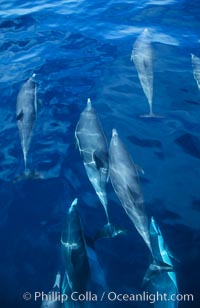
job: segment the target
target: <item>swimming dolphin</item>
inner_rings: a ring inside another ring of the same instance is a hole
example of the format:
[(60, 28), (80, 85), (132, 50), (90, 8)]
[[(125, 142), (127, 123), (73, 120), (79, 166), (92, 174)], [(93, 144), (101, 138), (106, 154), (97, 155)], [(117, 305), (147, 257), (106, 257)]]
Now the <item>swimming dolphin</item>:
[[(62, 251), (65, 269), (65, 277), (63, 281), (62, 288), (62, 293), (67, 294), (68, 291), (73, 292), (73, 291), (82, 292), (86, 291), (90, 275), (90, 271), (85, 242), (81, 221), (77, 208), (78, 199), (75, 199), (72, 203), (66, 215), (65, 222), (61, 238)], [(69, 288), (69, 290), (66, 289)]]
[(152, 117), (156, 116), (154, 115), (152, 106), (153, 100), (153, 77), (154, 79), (153, 70), (153, 51), (151, 45), (150, 34), (148, 29), (145, 29), (136, 40), (133, 46), (133, 48), (131, 56), (131, 61), (133, 61), (135, 65), (141, 85), (146, 96), (148, 101), (150, 111), (148, 115), (145, 115), (145, 117)]
[(87, 175), (97, 194), (104, 208), (107, 220), (107, 223), (104, 228), (100, 237), (107, 236), (114, 236), (123, 232), (120, 230), (116, 230), (110, 222), (107, 207), (108, 202), (107, 199), (106, 186), (108, 178), (108, 155), (107, 142), (103, 131), (100, 124), (97, 114), (95, 110), (92, 106), (90, 98), (88, 99), (86, 108), (84, 110), (81, 114), (80, 118), (76, 127), (75, 134), (76, 141), (80, 152), (83, 158), (83, 161)]
[(21, 143), (23, 153), (25, 168), (25, 174), (28, 174), (27, 163), (27, 157), (31, 140), (33, 130), (37, 115), (37, 101), (36, 88), (36, 84), (34, 80), (35, 74), (33, 74), (31, 78), (26, 81), (19, 92), (17, 98), (16, 116), (17, 122)]
[[(65, 218), (65, 222), (61, 238), (61, 242), (63, 258), (64, 262), (65, 272), (62, 284), (62, 294), (66, 294), (70, 295), (74, 292), (84, 293), (88, 290), (92, 290), (95, 286), (96, 288), (95, 293), (98, 293), (97, 289), (101, 289), (105, 290), (106, 285), (103, 272), (98, 262), (97, 256), (92, 248), (87, 245), (84, 237), (82, 225), (80, 217), (77, 209), (78, 199), (75, 199), (72, 203), (67, 213)], [(69, 300), (63, 303), (63, 307), (68, 308), (90, 307), (89, 303), (86, 302), (74, 301), (69, 298)]]
[[(165, 243), (161, 232), (159, 227), (152, 216), (150, 224), (150, 237), (151, 241), (152, 253), (154, 259), (152, 265), (151, 263), (145, 275), (143, 282), (146, 287), (153, 293), (159, 292), (160, 294), (167, 293), (168, 299), (172, 295), (178, 294), (178, 289), (175, 271), (167, 248)], [(154, 307), (163, 308), (173, 308), (178, 307), (178, 301), (159, 301), (154, 303)]]
[(196, 56), (193, 54), (191, 54), (191, 56), (193, 71), (194, 78), (196, 81), (197, 85), (200, 91), (200, 58)]
[(138, 175), (138, 171), (136, 166), (129, 155), (123, 144), (118, 136), (116, 129), (113, 129), (109, 152), (109, 174), (113, 188), (123, 207), (139, 233), (142, 237), (150, 250), (151, 252), (151, 246), (150, 241), (148, 221), (145, 211), (143, 198), (139, 182)]
[(62, 275), (58, 272), (56, 276), (55, 282), (53, 287), (51, 291), (48, 294), (48, 300), (43, 300), (42, 303), (41, 308), (59, 308), (61, 307), (61, 303), (58, 296), (60, 293), (61, 276)]

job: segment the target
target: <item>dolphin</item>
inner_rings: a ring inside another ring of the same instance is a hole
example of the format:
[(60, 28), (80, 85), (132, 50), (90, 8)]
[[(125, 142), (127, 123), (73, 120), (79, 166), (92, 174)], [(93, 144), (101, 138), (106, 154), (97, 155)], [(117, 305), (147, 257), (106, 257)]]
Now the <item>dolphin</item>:
[(30, 145), (32, 134), (36, 119), (37, 115), (37, 91), (36, 84), (34, 80), (35, 74), (33, 74), (31, 78), (26, 81), (19, 92), (17, 97), (16, 116), (19, 132), (21, 143), (23, 153), (25, 169), (25, 174), (28, 174), (27, 163), (27, 157)]
[(200, 58), (196, 56), (193, 54), (191, 54), (191, 56), (193, 71), (194, 78), (196, 81), (197, 85), (200, 91)]
[(42, 303), (41, 308), (59, 308), (61, 307), (61, 303), (58, 295), (60, 294), (61, 276), (62, 275), (58, 272), (56, 276), (55, 282), (52, 289), (48, 294), (48, 300), (43, 300)]
[[(154, 261), (154, 264), (160, 265), (160, 270), (164, 269), (168, 271), (171, 279), (176, 287), (177, 289), (177, 283), (175, 274), (173, 269), (173, 265), (170, 256), (171, 256), (169, 252), (161, 232), (159, 227), (156, 222), (154, 218), (152, 216), (150, 224), (150, 237), (151, 241), (152, 253)], [(171, 268), (172, 270), (169, 269)]]
[[(175, 271), (167, 248), (161, 232), (159, 227), (152, 216), (150, 224), (150, 237), (151, 241), (152, 253), (154, 259), (152, 265), (151, 263), (147, 271), (143, 280), (143, 284), (148, 288), (148, 290), (154, 293), (159, 292), (160, 294), (167, 293), (168, 298), (170, 298), (170, 295), (174, 295), (178, 294), (178, 289)], [(154, 303), (154, 307), (163, 308), (173, 308), (178, 307), (178, 301), (158, 301)]]
[(91, 100), (88, 98), (86, 107), (81, 114), (78, 122), (76, 127), (75, 134), (76, 141), (80, 152), (83, 158), (83, 161), (87, 175), (99, 198), (101, 203), (104, 208), (107, 220), (107, 223), (101, 233), (98, 237), (112, 237), (124, 232), (120, 230), (116, 230), (114, 226), (110, 222), (107, 206), (108, 205), (106, 189), (106, 185), (108, 180), (108, 150), (106, 138), (103, 131), (96, 112), (92, 105)]
[(148, 29), (145, 29), (136, 40), (133, 46), (133, 48), (131, 56), (131, 61), (133, 61), (135, 65), (141, 85), (146, 96), (148, 101), (150, 111), (148, 115), (145, 115), (145, 117), (154, 117), (155, 115), (153, 112), (153, 105), (152, 107), (153, 99), (153, 81), (154, 77), (153, 70), (153, 51), (151, 45), (150, 34)]
[(62, 293), (66, 293), (76, 291), (79, 292), (83, 292), (87, 290), (87, 287), (90, 276), (90, 271), (84, 235), (82, 230), (82, 226), (81, 221), (77, 208), (78, 199), (75, 199), (72, 203), (66, 215), (65, 222), (61, 237), (61, 242), (65, 271), (65, 275), (62, 286)]
[(77, 209), (78, 199), (76, 198), (72, 203), (66, 215), (63, 229), (61, 237), (61, 244), (62, 252), (64, 263), (65, 272), (62, 284), (62, 295), (66, 294), (69, 295), (69, 299), (63, 303), (63, 308), (69, 308), (90, 307), (90, 303), (71, 300), (70, 296), (74, 291), (80, 293), (84, 293), (88, 290), (90, 290), (95, 286), (99, 291), (99, 288), (105, 290), (106, 284), (104, 277), (103, 272), (98, 262), (97, 256), (92, 248), (87, 245), (84, 237), (82, 225), (80, 217)]
[(138, 173), (137, 168), (119, 137), (116, 129), (112, 129), (112, 136), (109, 151), (109, 174), (111, 181), (113, 187), (115, 192), (127, 214), (133, 223), (135, 227), (144, 240), (148, 247), (151, 253), (151, 247), (149, 231), (148, 220), (145, 211), (143, 198), (139, 182)]

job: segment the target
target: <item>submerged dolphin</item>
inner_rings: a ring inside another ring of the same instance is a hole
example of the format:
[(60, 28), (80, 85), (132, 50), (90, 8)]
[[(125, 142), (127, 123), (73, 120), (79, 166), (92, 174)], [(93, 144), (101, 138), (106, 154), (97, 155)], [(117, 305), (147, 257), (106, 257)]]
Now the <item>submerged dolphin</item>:
[[(176, 276), (170, 257), (168, 250), (166, 246), (161, 232), (158, 226), (153, 217), (152, 216), (150, 226), (150, 235), (151, 241), (152, 253), (154, 260), (150, 265), (146, 273), (143, 281), (146, 286), (148, 290), (154, 293), (159, 292), (160, 294), (167, 293), (168, 299), (172, 295), (177, 295), (178, 291)], [(173, 308), (178, 307), (178, 301), (159, 301), (154, 303), (154, 307), (163, 308)]]
[(37, 103), (36, 88), (36, 84), (34, 80), (35, 74), (33, 74), (33, 76), (25, 82), (18, 94), (17, 99), (16, 116), (19, 132), (21, 143), (23, 153), (25, 168), (25, 174), (29, 173), (28, 172), (27, 165), (27, 157), (31, 140), (33, 130), (37, 115)]
[(151, 252), (151, 246), (150, 241), (148, 221), (144, 206), (143, 198), (139, 182), (137, 168), (128, 153), (120, 139), (116, 130), (114, 128), (112, 131), (112, 138), (110, 143), (109, 156), (109, 174), (114, 190), (127, 214), (132, 221), (137, 230), (144, 240)]
[[(62, 294), (72, 294), (73, 292), (84, 293), (88, 290), (92, 290), (96, 286), (95, 293), (98, 293), (99, 288), (105, 290), (106, 284), (104, 278), (103, 272), (98, 262), (97, 256), (92, 248), (87, 246), (83, 232), (81, 220), (78, 212), (77, 207), (78, 199), (75, 199), (72, 203), (67, 213), (65, 218), (65, 222), (61, 238), (61, 242), (63, 258), (64, 262), (65, 272), (62, 284)], [(77, 301), (74, 301), (70, 299), (62, 304), (64, 308), (69, 308), (90, 307), (90, 303)]]
[(153, 72), (153, 53), (151, 45), (150, 35), (148, 29), (145, 29), (142, 33), (136, 40), (133, 46), (133, 48), (131, 56), (131, 61), (133, 61), (137, 70), (139, 79), (144, 92), (147, 98), (149, 106), (150, 111), (148, 115), (145, 116), (147, 117), (151, 117), (155, 116), (153, 112), (152, 104), (153, 102), (153, 77), (154, 79)]
[(191, 54), (191, 56), (193, 71), (194, 78), (196, 81), (197, 85), (200, 91), (200, 58), (196, 56), (193, 54)]
[(56, 276), (55, 282), (54, 285), (52, 289), (48, 294), (48, 300), (43, 300), (41, 307), (42, 308), (59, 308), (61, 307), (61, 303), (59, 297), (57, 296), (61, 293), (60, 292), (61, 276), (59, 272), (58, 272)]
[(86, 107), (82, 113), (76, 127), (75, 134), (76, 141), (80, 152), (83, 158), (83, 162), (86, 170), (87, 175), (97, 194), (104, 208), (107, 220), (107, 224), (104, 228), (101, 236), (115, 236), (123, 231), (116, 230), (110, 222), (108, 214), (107, 206), (108, 202), (107, 199), (106, 186), (108, 178), (108, 155), (107, 142), (103, 131), (100, 124), (97, 114), (95, 110), (92, 106), (90, 98), (88, 99)]
[(63, 257), (64, 261), (65, 271), (65, 276), (62, 285), (62, 293), (67, 294), (74, 291), (81, 292), (86, 292), (90, 274), (90, 270), (89, 265), (86, 248), (85, 240), (82, 229), (82, 226), (79, 214), (77, 210), (77, 205), (78, 199), (75, 199), (72, 203), (69, 209), (65, 219), (65, 223), (62, 234), (61, 239)]

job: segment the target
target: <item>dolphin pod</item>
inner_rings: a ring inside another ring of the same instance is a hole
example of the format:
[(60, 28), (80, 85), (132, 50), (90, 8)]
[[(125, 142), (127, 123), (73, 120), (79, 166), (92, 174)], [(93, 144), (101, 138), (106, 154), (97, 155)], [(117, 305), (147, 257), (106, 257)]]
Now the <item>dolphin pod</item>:
[(151, 240), (152, 252), (154, 260), (150, 265), (146, 273), (143, 281), (145, 286), (147, 290), (154, 293), (158, 292), (162, 294), (166, 293), (168, 298), (169, 299), (173, 296), (172, 300), (163, 300), (154, 302), (154, 307), (161, 308), (173, 308), (178, 307), (178, 301), (174, 300), (174, 295), (178, 294), (178, 289), (175, 271), (167, 248), (161, 232), (159, 227), (152, 216), (150, 224), (150, 236)]
[(24, 84), (19, 92), (17, 97), (16, 116), (20, 139), (23, 153), (25, 169), (25, 174), (28, 174), (27, 163), (27, 157), (30, 145), (32, 134), (36, 119), (37, 115), (37, 101), (36, 88), (36, 84), (34, 80), (35, 74), (33, 74), (31, 78), (28, 79)]
[(193, 54), (191, 54), (192, 65), (193, 69), (193, 74), (194, 78), (196, 81), (197, 85), (200, 91), (200, 58), (196, 56)]
[(147, 216), (145, 211), (143, 198), (139, 182), (137, 169), (125, 147), (121, 141), (115, 128), (112, 133), (112, 138), (110, 143), (109, 156), (109, 174), (111, 181), (113, 187), (115, 192), (127, 214), (133, 223), (135, 227), (144, 240), (150, 251), (152, 251), (150, 241), (148, 221)]
[[(169, 294), (177, 294), (178, 290), (175, 271), (161, 231), (154, 218), (152, 217), (149, 224), (148, 216), (146, 212), (138, 174), (138, 168), (132, 159), (120, 138), (116, 129), (112, 129), (112, 136), (108, 151), (108, 144), (97, 114), (93, 107), (90, 99), (88, 99), (86, 107), (81, 114), (75, 130), (75, 137), (83, 162), (88, 178), (94, 189), (104, 209), (107, 221), (101, 235), (112, 237), (123, 232), (114, 228), (110, 221), (108, 210), (107, 183), (110, 178), (114, 190), (122, 206), (151, 253), (153, 260), (145, 274), (144, 281), (145, 286), (153, 292), (158, 291), (163, 293), (163, 290)], [(65, 270), (64, 277), (61, 284), (61, 277), (60, 273), (57, 274), (55, 283), (51, 292), (59, 289), (64, 294), (72, 293), (73, 291), (84, 292), (87, 290), (92, 274), (88, 258), (88, 254), (83, 230), (80, 217), (77, 208), (78, 199), (75, 199), (66, 213), (65, 222), (61, 238), (61, 244)], [(16, 117), (23, 154), (25, 170), (25, 174), (28, 174), (27, 159), (33, 131), (37, 116), (37, 91), (34, 75), (25, 82), (20, 91), (17, 98), (17, 106)], [(153, 52), (149, 32), (146, 28), (135, 41), (133, 48), (131, 59), (134, 63), (137, 70), (139, 79), (149, 105), (149, 113), (146, 117), (152, 117), (156, 116), (153, 111)], [(200, 90), (200, 58), (191, 54), (194, 78)], [(60, 304), (56, 298), (52, 300), (43, 302), (41, 308), (45, 307), (60, 308)], [(155, 303), (154, 306), (161, 308), (167, 307), (173, 308), (178, 306), (176, 301), (168, 303)], [(82, 307), (81, 303), (76, 303), (71, 300), (61, 305), (65, 308)]]
[(99, 233), (98, 237), (113, 237), (124, 232), (121, 230), (117, 230), (110, 222), (107, 208), (108, 204), (106, 189), (106, 185), (108, 180), (108, 148), (106, 138), (103, 131), (98, 118), (97, 114), (95, 110), (92, 106), (91, 100), (88, 99), (86, 107), (81, 114), (78, 122), (76, 127), (75, 134), (76, 141), (81, 155), (83, 159), (84, 166), (88, 177), (95, 191), (98, 196), (100, 201), (104, 208), (107, 220), (107, 223), (104, 227), (101, 233)]
[(133, 48), (131, 56), (131, 61), (133, 61), (135, 65), (141, 85), (146, 96), (148, 101), (149, 107), (149, 115), (146, 116), (152, 117), (154, 116), (153, 111), (152, 102), (153, 104), (153, 81), (154, 77), (153, 70), (153, 53), (151, 45), (150, 34), (148, 29), (145, 29), (136, 40), (133, 46)]

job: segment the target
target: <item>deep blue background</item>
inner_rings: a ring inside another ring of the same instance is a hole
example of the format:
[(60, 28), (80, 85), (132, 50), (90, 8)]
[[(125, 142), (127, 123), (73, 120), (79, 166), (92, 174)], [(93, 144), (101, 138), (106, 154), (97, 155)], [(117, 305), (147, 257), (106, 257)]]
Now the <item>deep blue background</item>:
[[(140, 178), (146, 206), (149, 216), (153, 214), (161, 228), (166, 241), (172, 252), (180, 262), (175, 262), (177, 278), (180, 293), (193, 293), (196, 299), (195, 303), (180, 303), (180, 307), (199, 307), (198, 295), (200, 287), (199, 279), (200, 237), (199, 227), (200, 195), (200, 94), (192, 73), (190, 52), (200, 57), (200, 1), (147, 0), (105, 1), (61, 1), (49, 0), (28, 2), (14, 1), (1, 1), (0, 12), (0, 194), (0, 239), (1, 243), (0, 264), (0, 307), (40, 307), (38, 303), (22, 301), (22, 292), (39, 290), (50, 291), (57, 271), (62, 269), (62, 262), (60, 252), (60, 235), (66, 208), (76, 195), (80, 200), (79, 205), (85, 233), (90, 240), (106, 221), (103, 209), (88, 180), (79, 154), (74, 141), (74, 132), (80, 113), (85, 106), (88, 96), (92, 99), (93, 105), (97, 111), (108, 140), (111, 136), (111, 129), (115, 127), (132, 155), (134, 161), (144, 169), (145, 174)], [(113, 223), (129, 230), (128, 236), (96, 242), (94, 246), (107, 283), (107, 289), (123, 292), (141, 291), (142, 278), (151, 260), (147, 249), (120, 205), (109, 183), (108, 191), (110, 216)], [(28, 159), (29, 168), (42, 174), (43, 180), (29, 180), (15, 183), (14, 179), (23, 172), (23, 157), (15, 117), (16, 100), (17, 94), (22, 85), (33, 73), (37, 73), (39, 108), (39, 113), (33, 136)], [(148, 106), (134, 66), (130, 61), (133, 42), (146, 26), (151, 31), (153, 39), (155, 77), (154, 82), (154, 111), (165, 116), (159, 119), (150, 119), (138, 117), (148, 111)], [(133, 307), (150, 307), (146, 304), (138, 303), (122, 306)]]

